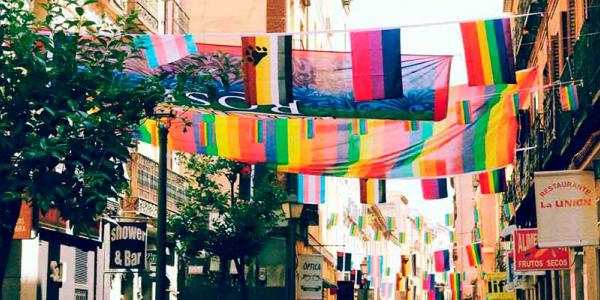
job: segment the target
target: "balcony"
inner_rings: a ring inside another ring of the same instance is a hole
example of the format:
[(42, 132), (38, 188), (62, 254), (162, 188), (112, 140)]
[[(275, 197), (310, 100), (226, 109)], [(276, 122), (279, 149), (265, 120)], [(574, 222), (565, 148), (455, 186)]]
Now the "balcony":
[(167, 3), (167, 25), (166, 32), (174, 34), (184, 34), (189, 32), (189, 26), (190, 18), (185, 11), (180, 5), (177, 1), (172, 0)]
[(147, 30), (153, 33), (159, 33), (159, 18), (158, 20), (159, 12), (159, 0), (135, 0), (133, 6), (138, 12), (140, 20), (143, 26), (145, 26)]
[[(540, 15), (529, 15), (529, 16), (517, 18), (514, 19), (513, 38), (515, 49), (516, 65), (517, 69), (526, 69), (530, 55), (533, 48), (537, 33), (543, 17)], [(547, 0), (523, 0), (519, 2), (516, 14), (538, 13), (543, 12), (547, 4)]]

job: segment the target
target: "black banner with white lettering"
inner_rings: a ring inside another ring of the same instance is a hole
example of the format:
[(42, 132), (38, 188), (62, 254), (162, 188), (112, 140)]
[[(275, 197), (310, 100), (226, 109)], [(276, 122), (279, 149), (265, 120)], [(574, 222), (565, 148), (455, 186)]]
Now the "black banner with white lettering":
[(110, 224), (110, 268), (117, 269), (141, 269), (145, 268), (146, 254), (146, 230), (147, 226), (146, 223), (141, 223), (127, 222), (129, 223)]

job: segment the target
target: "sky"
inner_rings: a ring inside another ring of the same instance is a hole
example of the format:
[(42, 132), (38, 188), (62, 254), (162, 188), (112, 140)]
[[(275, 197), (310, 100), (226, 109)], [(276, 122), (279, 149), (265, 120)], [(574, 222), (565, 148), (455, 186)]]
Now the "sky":
[[(505, 16), (502, 11), (503, 1), (499, 0), (352, 0), (351, 5), (351, 13), (349, 17), (349, 29), (364, 29), (380, 27), (401, 27), (405, 25), (438, 23), (465, 20), (487, 19)], [(451, 85), (463, 84), (467, 82), (466, 71), (460, 31), (458, 22), (444, 25), (405, 27), (401, 29), (401, 52), (407, 54), (429, 54), (454, 55), (451, 67)], [(454, 190), (449, 191), (450, 198), (433, 201), (423, 201), (420, 180), (405, 180), (395, 179), (388, 181), (388, 190), (402, 192), (409, 200), (409, 205), (428, 219), (443, 224), (445, 214), (453, 212), (452, 198)]]

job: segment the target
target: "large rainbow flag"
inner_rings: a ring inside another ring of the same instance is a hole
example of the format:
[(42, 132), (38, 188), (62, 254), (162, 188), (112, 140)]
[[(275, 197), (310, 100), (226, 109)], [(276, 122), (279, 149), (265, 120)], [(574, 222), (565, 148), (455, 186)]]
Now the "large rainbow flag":
[(514, 57), (512, 45), (510, 22), (510, 18), (504, 18), (500, 19), (494, 19), (460, 23), (466, 62), (469, 85), (473, 86), (498, 84), (505, 83), (515, 83), (515, 74)]
[[(215, 111), (240, 113), (250, 116), (268, 115), (275, 116), (358, 118), (397, 120), (442, 120), (446, 116), (449, 85), (449, 77), (451, 56), (417, 55), (400, 55), (402, 79), (402, 96), (364, 102), (356, 101), (354, 96), (351, 53), (343, 52), (292, 50), (291, 55), (291, 66), (285, 63), (285, 59), (269, 58), (267, 67), (267, 58), (258, 53), (253, 55), (262, 59), (258, 64), (244, 64), (248, 69), (246, 79), (256, 79), (245, 84), (263, 82), (263, 85), (251, 86), (246, 87), (243, 79), (230, 74), (231, 82), (226, 85), (215, 79), (216, 97), (208, 97), (199, 83), (190, 82), (185, 88), (187, 99), (174, 99), (174, 105), (188, 106), (207, 112)], [(222, 68), (223, 61), (218, 58), (206, 59), (199, 59), (200, 56), (211, 57), (217, 53), (229, 53), (230, 60), (227, 64), (242, 66), (242, 59), (252, 57), (252, 50), (246, 48), (218, 45), (197, 44), (198, 53), (154, 69), (150, 68), (144, 59), (128, 59), (126, 71), (131, 78), (134, 84), (142, 81), (143, 75), (154, 74), (168, 74), (161, 84), (170, 90), (177, 85), (176, 75), (189, 67), (195, 67), (200, 71), (206, 71)], [(293, 100), (287, 99), (288, 104), (281, 104), (281, 99), (290, 95), (281, 92), (289, 92), (288, 78), (292, 78), (292, 92)], [(249, 105), (245, 98), (245, 91), (253, 95), (259, 93), (257, 99), (249, 99), (251, 104), (255, 100), (257, 105)], [(280, 76), (285, 68), (291, 69), (291, 77)], [(275, 86), (279, 92), (279, 102), (270, 100), (276, 99)], [(269, 79), (272, 83), (269, 89), (263, 88)], [(270, 45), (266, 52), (274, 52)], [(277, 69), (271, 62), (278, 61)], [(280, 49), (286, 49), (282, 41)]]
[[(520, 106), (524, 105), (536, 75), (536, 69), (518, 73), (518, 84), (476, 87), (460, 86), (450, 89), (450, 100), (454, 102), (470, 98), (473, 121), (468, 124), (458, 124), (454, 110), (441, 122), (420, 121), (418, 130), (410, 131), (405, 128), (407, 121), (373, 120), (364, 120), (364, 135), (353, 130), (354, 121), (350, 119), (312, 119), (311, 128), (312, 135), (307, 134), (307, 119), (292, 118), (276, 119), (238, 114), (210, 113), (186, 109), (178, 109), (176, 114), (190, 123), (177, 118), (171, 121), (168, 147), (172, 150), (217, 156), (248, 163), (267, 163), (284, 172), (334, 176), (366, 178), (420, 178), (441, 177), (497, 169), (512, 163), (515, 157), (516, 137), (518, 127), (513, 107), (513, 94), (520, 93)], [(139, 127), (139, 140), (158, 145), (157, 122), (149, 120)], [(449, 105), (450, 110), (456, 109), (456, 105)]]

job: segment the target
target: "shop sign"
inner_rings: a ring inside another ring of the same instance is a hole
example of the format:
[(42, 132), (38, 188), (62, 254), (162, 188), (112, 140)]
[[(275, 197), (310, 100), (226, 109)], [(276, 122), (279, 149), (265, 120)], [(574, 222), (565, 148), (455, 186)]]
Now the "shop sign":
[(519, 229), (514, 231), (514, 238), (515, 248), (514, 246), (515, 268), (516, 271), (528, 271), (551, 270), (560, 270), (569, 268), (569, 253), (568, 248), (538, 248), (538, 230), (534, 228), (532, 229)]
[(323, 255), (298, 255), (298, 264), (299, 288), (298, 299), (323, 299), (323, 281), (322, 277), (323, 271)]
[(488, 293), (486, 297), (487, 300), (516, 300), (516, 293), (514, 292), (498, 292), (496, 293)]
[(15, 225), (13, 239), (19, 240), (24, 239), (32, 239), (33, 221), (33, 211), (30, 203), (23, 201), (21, 205), (19, 216)]
[(597, 218), (597, 205), (595, 197), (595, 185), (593, 172), (579, 171), (552, 171), (548, 172), (535, 172), (534, 176), (537, 220), (538, 228), (538, 244), (540, 248), (557, 247), (573, 247), (598, 245)]
[(145, 267), (146, 257), (146, 253), (147, 227), (146, 223), (127, 222), (123, 222), (118, 224), (111, 224), (110, 233), (110, 268), (117, 269), (142, 269)]
[(486, 289), (487, 293), (486, 295), (486, 299), (491, 300), (516, 300), (516, 296), (514, 292), (508, 292), (508, 286), (507, 282), (508, 280), (508, 276), (507, 272), (493, 272), (491, 273), (485, 273), (485, 277)]

